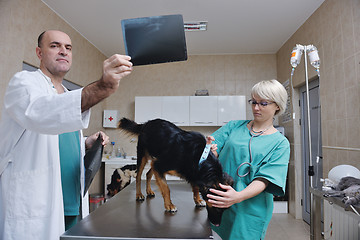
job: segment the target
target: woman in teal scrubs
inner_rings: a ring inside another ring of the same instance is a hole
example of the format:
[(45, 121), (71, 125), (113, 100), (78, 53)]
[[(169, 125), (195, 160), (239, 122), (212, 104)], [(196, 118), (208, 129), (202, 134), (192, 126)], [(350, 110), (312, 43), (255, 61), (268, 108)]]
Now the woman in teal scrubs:
[(231, 121), (207, 138), (214, 141), (211, 149), (219, 158), (225, 172), (232, 176), (235, 182), (233, 186), (220, 185), (225, 191), (211, 190), (212, 194), (208, 195), (210, 203), (219, 208), (230, 208), (224, 211), (220, 227), (212, 226), (213, 230), (223, 239), (256, 240), (264, 239), (267, 228), (272, 216), (273, 208), (273, 195), (284, 195), (288, 165), (290, 154), (290, 146), (288, 141), (273, 125), (274, 116), (282, 114), (286, 109), (287, 93), (284, 87), (277, 80), (261, 81), (253, 87), (251, 93), (252, 97), (249, 101), (252, 108), (253, 120), (247, 120)]

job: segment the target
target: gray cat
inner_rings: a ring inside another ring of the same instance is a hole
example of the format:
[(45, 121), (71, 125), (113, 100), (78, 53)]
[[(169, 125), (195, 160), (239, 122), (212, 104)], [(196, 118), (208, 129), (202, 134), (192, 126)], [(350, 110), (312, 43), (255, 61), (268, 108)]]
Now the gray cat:
[(332, 186), (333, 190), (328, 191), (326, 195), (324, 196), (335, 197), (343, 197), (343, 202), (344, 202), (346, 206), (360, 204), (360, 179), (352, 177), (342, 177), (338, 185)]

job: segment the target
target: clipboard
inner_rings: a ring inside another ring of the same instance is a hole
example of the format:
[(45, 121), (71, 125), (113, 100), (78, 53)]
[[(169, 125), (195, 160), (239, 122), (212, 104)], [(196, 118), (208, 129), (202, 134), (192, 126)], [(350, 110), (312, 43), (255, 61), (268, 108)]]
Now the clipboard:
[(164, 16), (142, 17), (144, 18), (124, 19), (121, 22), (126, 54), (131, 56), (131, 61), (134, 66), (171, 62), (187, 60), (187, 52), (183, 18), (182, 15), (162, 15)]

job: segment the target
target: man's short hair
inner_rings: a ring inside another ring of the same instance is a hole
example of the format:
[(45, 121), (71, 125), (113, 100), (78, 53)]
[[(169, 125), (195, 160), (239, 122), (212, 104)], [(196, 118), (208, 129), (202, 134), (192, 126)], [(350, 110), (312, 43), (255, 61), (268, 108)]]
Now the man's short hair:
[(44, 35), (46, 31), (42, 32), (38, 37), (38, 47), (41, 47), (41, 44), (43, 36)]

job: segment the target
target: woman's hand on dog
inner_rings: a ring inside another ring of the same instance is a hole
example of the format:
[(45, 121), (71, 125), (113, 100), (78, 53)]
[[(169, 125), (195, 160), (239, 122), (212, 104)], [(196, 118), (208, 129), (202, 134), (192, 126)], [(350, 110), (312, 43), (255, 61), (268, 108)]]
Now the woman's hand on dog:
[(224, 185), (220, 183), (219, 182), (219, 186), (225, 191), (213, 189), (211, 187), (210, 192), (214, 193), (216, 195), (208, 194), (207, 195), (208, 199), (209, 198), (208, 202), (212, 204), (213, 207), (222, 208), (227, 208), (233, 205), (233, 204), (241, 202), (240, 196), (239, 192), (235, 191), (232, 187), (228, 185)]
[(212, 142), (216, 140), (215, 139), (213, 136), (207, 136), (206, 139), (206, 144), (208, 144), (206, 145), (211, 144), (211, 148), (210, 149), (213, 154), (217, 157), (218, 157), (217, 148), (218, 150), (217, 145), (218, 144), (212, 144)]
[(269, 183), (268, 179), (261, 178), (257, 178), (251, 182), (244, 190), (238, 192), (228, 185), (224, 185), (219, 182), (219, 185), (224, 191), (213, 189), (208, 190), (216, 195), (207, 194), (208, 199), (209, 198), (208, 202), (212, 204), (214, 207), (223, 208), (227, 208), (236, 203), (239, 203), (243, 201), (256, 196), (266, 189)]

